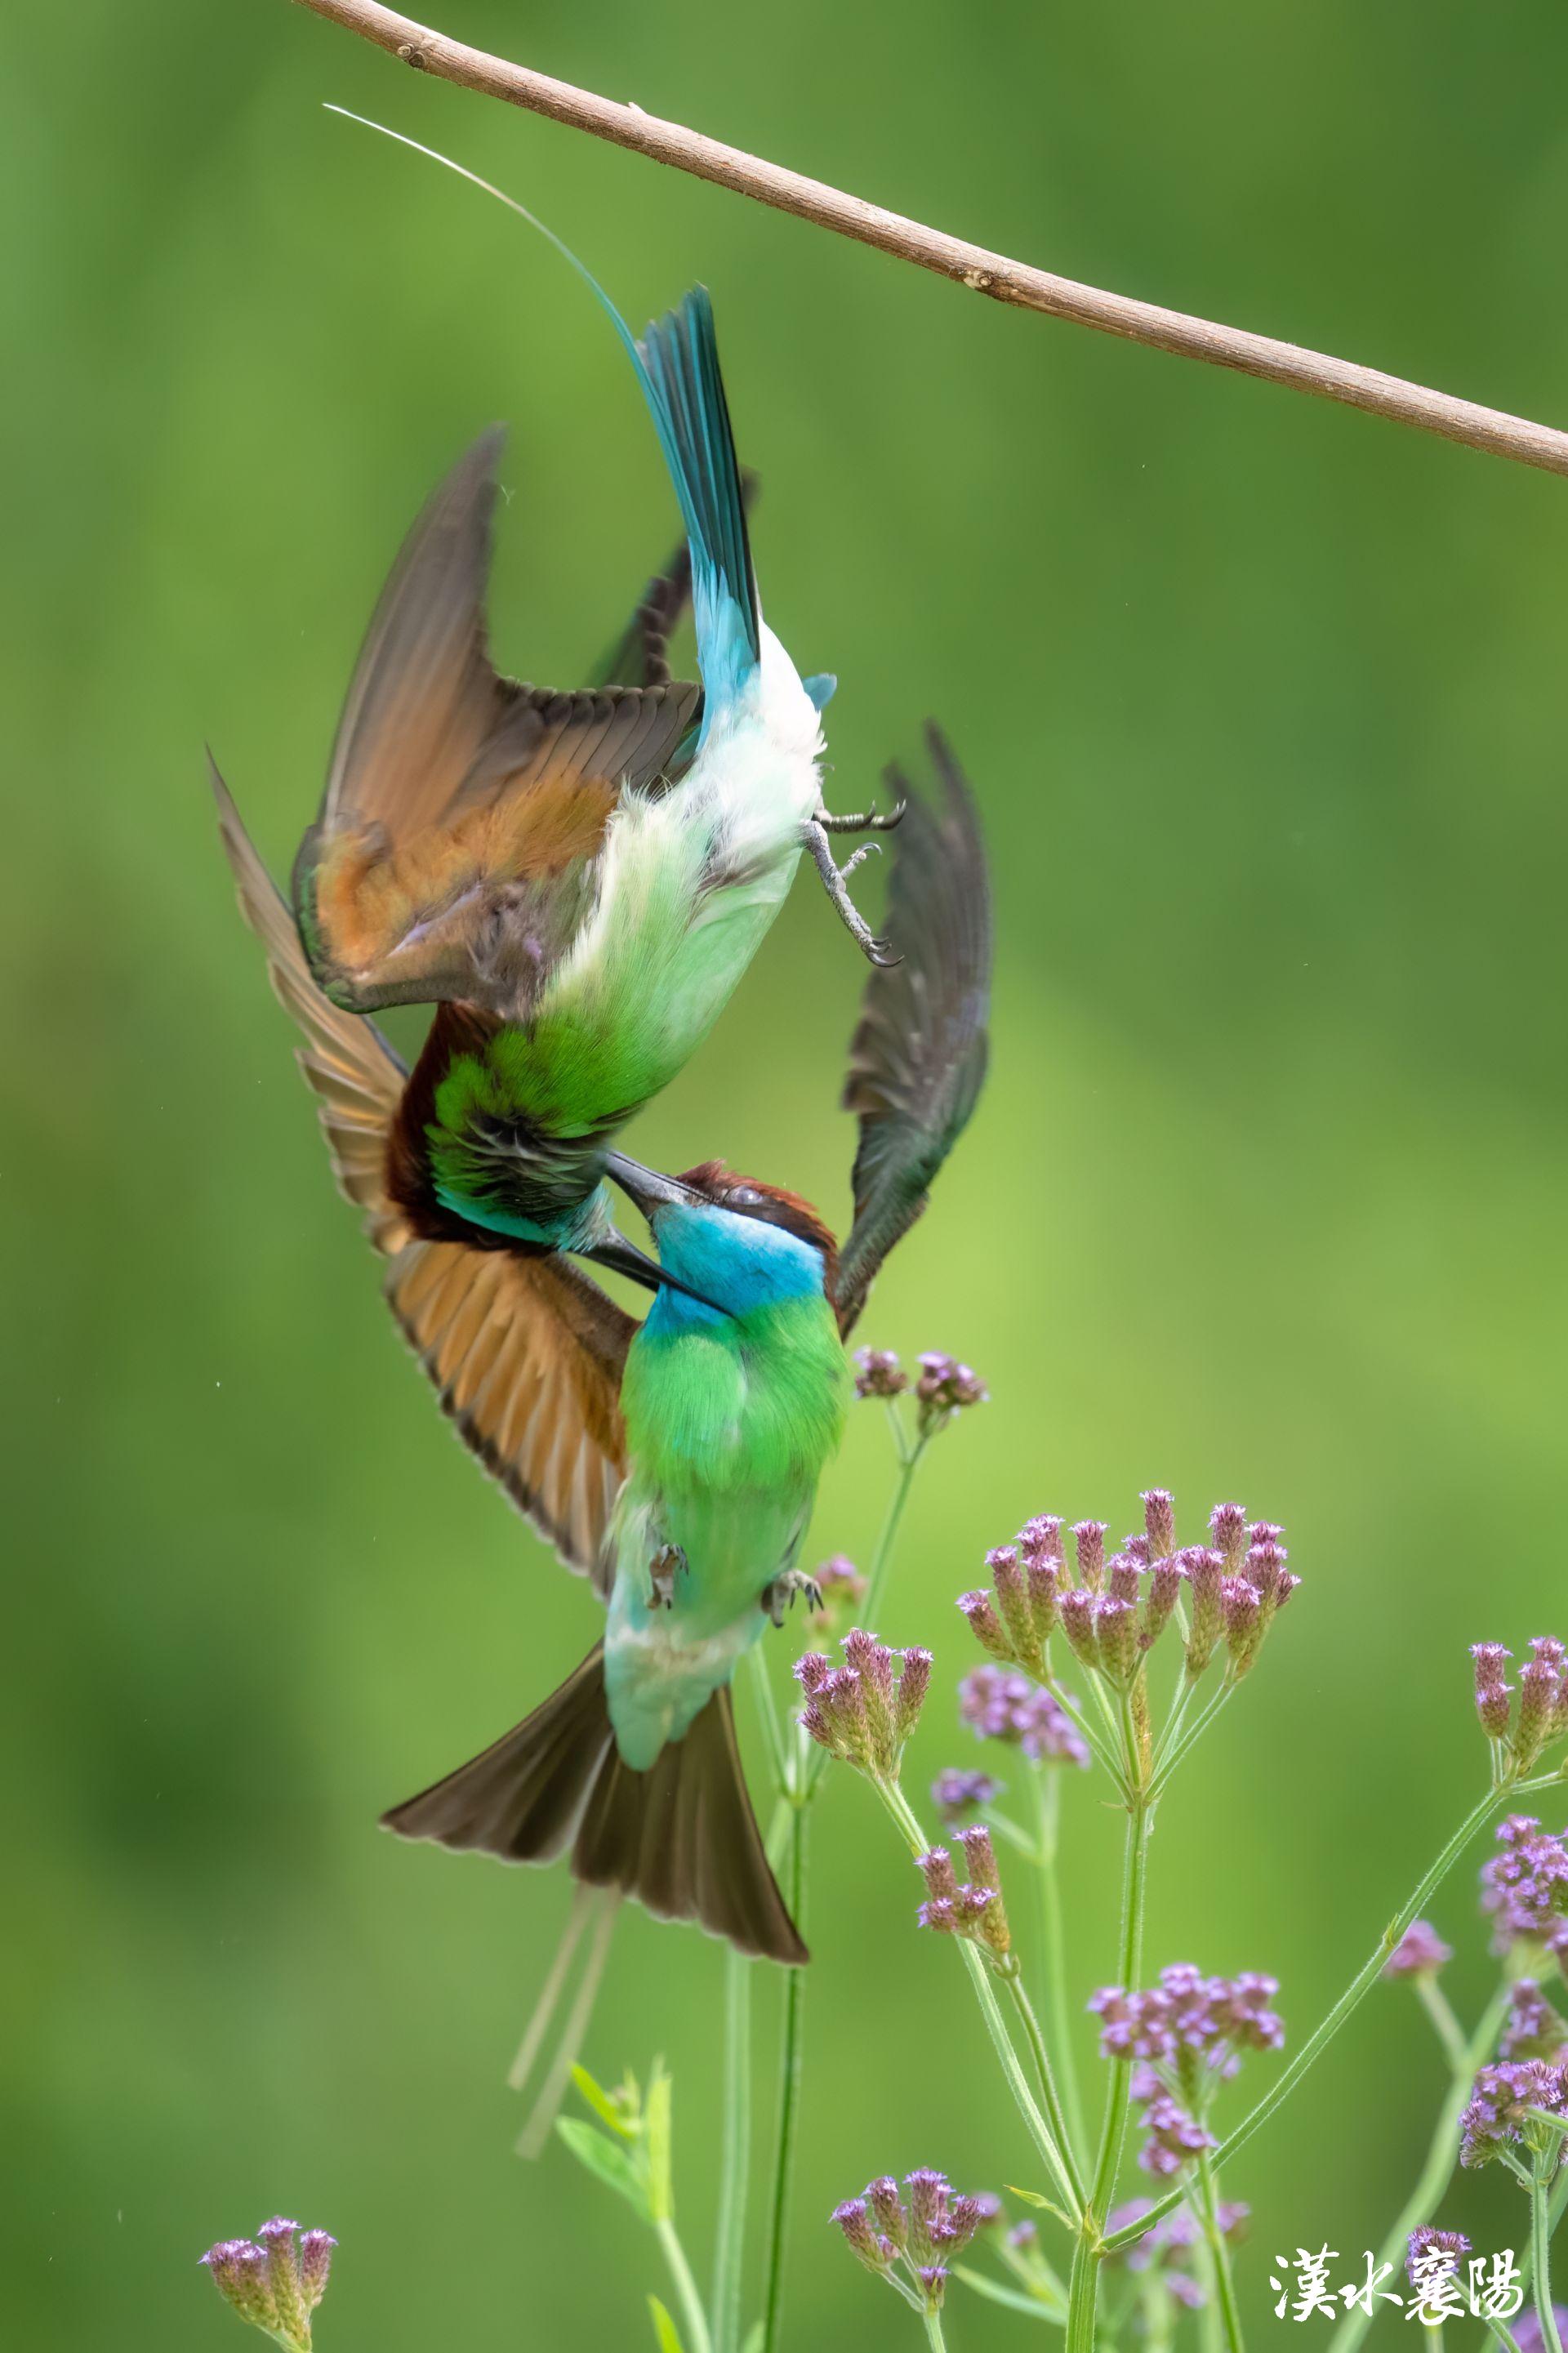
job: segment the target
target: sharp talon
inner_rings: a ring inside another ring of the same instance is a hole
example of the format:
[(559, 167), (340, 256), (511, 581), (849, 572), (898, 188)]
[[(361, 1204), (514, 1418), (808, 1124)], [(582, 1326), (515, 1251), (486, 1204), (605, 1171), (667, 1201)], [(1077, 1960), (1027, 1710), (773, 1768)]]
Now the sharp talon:
[(845, 925), (870, 962), (884, 966), (899, 964), (902, 957), (891, 953), (889, 942), (874, 935), (853, 904), (845, 880), (872, 845), (864, 845), (841, 870), (833, 857), (828, 837), (821, 818), (814, 816), (804, 827), (804, 845), (810, 852), (828, 896)]
[(679, 1546), (664, 1545), (654, 1556), (649, 1566), (650, 1588), (648, 1601), (649, 1608), (673, 1609), (677, 1577), (688, 1570), (686, 1555)]
[(906, 797), (900, 797), (891, 812), (879, 812), (874, 806), (864, 814), (836, 814), (820, 807), (815, 814), (813, 821), (820, 825), (828, 833), (851, 833), (869, 830), (885, 831), (893, 829), (904, 816), (908, 805)]
[(764, 1590), (760, 1604), (775, 1628), (782, 1628), (786, 1611), (803, 1596), (813, 1614), (820, 1612), (823, 1606), (823, 1597), (816, 1580), (804, 1572), (790, 1569), (774, 1578)]

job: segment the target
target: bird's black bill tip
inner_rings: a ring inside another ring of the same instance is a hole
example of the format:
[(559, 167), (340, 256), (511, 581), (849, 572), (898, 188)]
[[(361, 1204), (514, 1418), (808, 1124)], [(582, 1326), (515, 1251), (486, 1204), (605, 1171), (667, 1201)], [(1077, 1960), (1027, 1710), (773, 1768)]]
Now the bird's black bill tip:
[(604, 1240), (578, 1250), (576, 1255), (597, 1265), (622, 1275), (655, 1293), (664, 1287), (679, 1292), (721, 1314), (724, 1311), (700, 1292), (668, 1271), (653, 1258), (616, 1232)]

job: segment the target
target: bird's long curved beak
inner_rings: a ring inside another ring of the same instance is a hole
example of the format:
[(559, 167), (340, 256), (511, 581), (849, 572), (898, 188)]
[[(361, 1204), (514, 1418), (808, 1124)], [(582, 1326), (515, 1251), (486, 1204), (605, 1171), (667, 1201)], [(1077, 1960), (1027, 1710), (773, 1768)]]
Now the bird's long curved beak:
[(657, 1172), (616, 1151), (605, 1155), (605, 1171), (646, 1217), (655, 1207), (674, 1205), (704, 1206), (704, 1197), (680, 1180)]
[(724, 1311), (704, 1294), (663, 1268), (660, 1263), (614, 1229), (603, 1241), (579, 1247), (573, 1254), (620, 1274), (656, 1293), (663, 1286), (679, 1292), (721, 1314)]

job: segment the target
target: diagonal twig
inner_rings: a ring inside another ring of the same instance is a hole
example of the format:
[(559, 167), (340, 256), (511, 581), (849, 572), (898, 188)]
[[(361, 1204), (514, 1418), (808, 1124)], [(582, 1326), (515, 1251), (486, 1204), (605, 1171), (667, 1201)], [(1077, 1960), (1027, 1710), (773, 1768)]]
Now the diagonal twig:
[(437, 79), (495, 97), (698, 176), (942, 275), (1010, 305), (1073, 322), (1181, 356), (1205, 361), (1399, 421), (1467, 446), (1559, 474), (1568, 474), (1568, 433), (1298, 345), (1090, 287), (985, 249), (685, 128), (462, 44), (371, 0), (299, 0), (300, 4)]

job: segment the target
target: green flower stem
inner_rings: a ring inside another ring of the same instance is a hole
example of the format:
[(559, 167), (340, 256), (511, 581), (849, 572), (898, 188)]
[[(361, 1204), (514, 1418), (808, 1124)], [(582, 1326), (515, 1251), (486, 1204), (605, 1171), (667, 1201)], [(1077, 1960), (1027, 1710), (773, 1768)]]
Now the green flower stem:
[(711, 2303), (714, 2353), (740, 2353), (742, 2265), (749, 2180), (752, 2105), (752, 1962), (731, 1947), (726, 1952), (724, 2070), (720, 2184)]
[[(1502, 1805), (1528, 1794), (1563, 1784), (1563, 1774), (1554, 1772), (1521, 1781), (1501, 1781), (1491, 1788), (1468, 1813), (1386, 1928), (1371, 1956), (1323, 2021), (1266, 2093), (1215, 2152), (1215, 2166), (1223, 2166), (1281, 2105), (1378, 1978), (1388, 1957), (1466, 1847)], [(1180, 2188), (1165, 2194), (1137, 2222), (1104, 2238), (1101, 2252), (1111, 2253), (1140, 2236), (1179, 2202), (1184, 2193)]]
[[(805, 1970), (797, 1968), (785, 1972), (777, 2133), (771, 2200), (764, 2292), (763, 2353), (779, 2353), (785, 2245), (802, 2075), (805, 1983)], [(803, 1802), (788, 1805), (788, 1837), (783, 1890), (787, 1908), (798, 1926), (804, 1927), (808, 1818)]]
[(1164, 1755), (1158, 1764), (1150, 1786), (1151, 1801), (1163, 1794), (1175, 1770), (1224, 1707), (1237, 1687), (1236, 1679), (1227, 1672), (1215, 1694), (1180, 1738), (1166, 1745)]
[(1087, 2140), (1067, 1984), (1065, 1932), (1058, 1867), (1061, 1767), (1036, 1760), (1032, 1773), (1039, 1879), (1042, 1957), (1047, 2017), (1061, 2079), (1067, 2148), (1073, 2155), (1086, 2147)]
[(1486, 2315), (1484, 2318), (1484, 2325), (1503, 2348), (1505, 2353), (1520, 2353), (1520, 2348), (1512, 2332), (1506, 2323), (1497, 2318)]
[[(860, 1622), (874, 1631), (877, 1612), (891, 1564), (899, 1531), (916, 1472), (931, 1438), (929, 1434), (906, 1444), (896, 1415), (891, 1415), (898, 1454), (898, 1474), (868, 1572)], [(805, 1760), (804, 1787), (806, 1797), (814, 1795), (831, 1759), (827, 1750), (813, 1746)]]
[[(1470, 2063), (1466, 2037), (1452, 2007), (1434, 1974), (1423, 1970), (1415, 1978), (1415, 1989), (1448, 2059), (1451, 2071), (1459, 2074), (1467, 2070), (1473, 2074), (1476, 2063)], [(1502, 1998), (1506, 2009), (1506, 1989)]]
[(945, 2353), (945, 2341), (942, 2326), (940, 2312), (927, 2306), (921, 2309), (929, 2346), (934, 2349), (934, 2353)]
[(654, 2223), (664, 2253), (683, 2318), (687, 2353), (713, 2353), (708, 2325), (691, 2271), (672, 2220), (664, 2217)]
[[(969, 1936), (955, 1938), (1012, 2094), (1037, 2148), (1075, 2215), (1082, 2211), (1083, 2191), (1068, 2152), (1059, 2137), (1059, 2105), (1038, 2028), (1025, 1996), (1016, 1958), (1008, 1955), (997, 1969), (1019, 2005), (1041, 2080), (1042, 2092), (1058, 2127), (1055, 2130), (1034, 2099), (996, 1998), (991, 1965)], [(924, 1831), (897, 1786), (874, 1780), (873, 1785), (915, 1858), (930, 1851)]]
[(1229, 2253), (1220, 2223), (1217, 2179), (1211, 2153), (1205, 2150), (1199, 2154), (1197, 2167), (1198, 2212), (1212, 2261), (1218, 2314), (1228, 2353), (1245, 2353)]
[[(1438, 2116), (1427, 2156), (1415, 2187), (1378, 2252), (1378, 2264), (1402, 2262), (1411, 2231), (1431, 2221), (1452, 2175), (1458, 2158), (1462, 2112), (1468, 2100), (1475, 2073), (1489, 2057), (1509, 2007), (1511, 1989), (1506, 1985), (1500, 1988), (1467, 2044), (1461, 2033), (1458, 2051), (1449, 2051), (1453, 2079)], [(1331, 2337), (1328, 2353), (1354, 2353), (1371, 2325), (1371, 2316), (1359, 2305), (1345, 2315)]]
[[(1109, 2063), (1110, 2078), (1093, 2178), (1072, 2260), (1065, 2353), (1093, 2353), (1099, 2284), (1102, 2236), (1119, 2168), (1129, 2105), (1131, 2060), (1115, 2058)], [(1135, 1793), (1130, 1804), (1125, 1847), (1118, 1984), (1133, 1989), (1141, 1979), (1151, 1809), (1143, 1793)], [(1121, 1725), (1126, 1769), (1135, 1780), (1138, 1767), (1136, 1738), (1129, 1701), (1122, 1696)], [(1129, 2238), (1140, 2236), (1145, 2222), (1126, 2233)], [(1165, 2202), (1170, 2206), (1183, 2194), (1179, 2189)]]
[(1532, 2283), (1535, 2308), (1545, 2353), (1563, 2353), (1552, 2297), (1550, 2267), (1551, 2222), (1548, 2185), (1538, 2174), (1531, 2189)]

